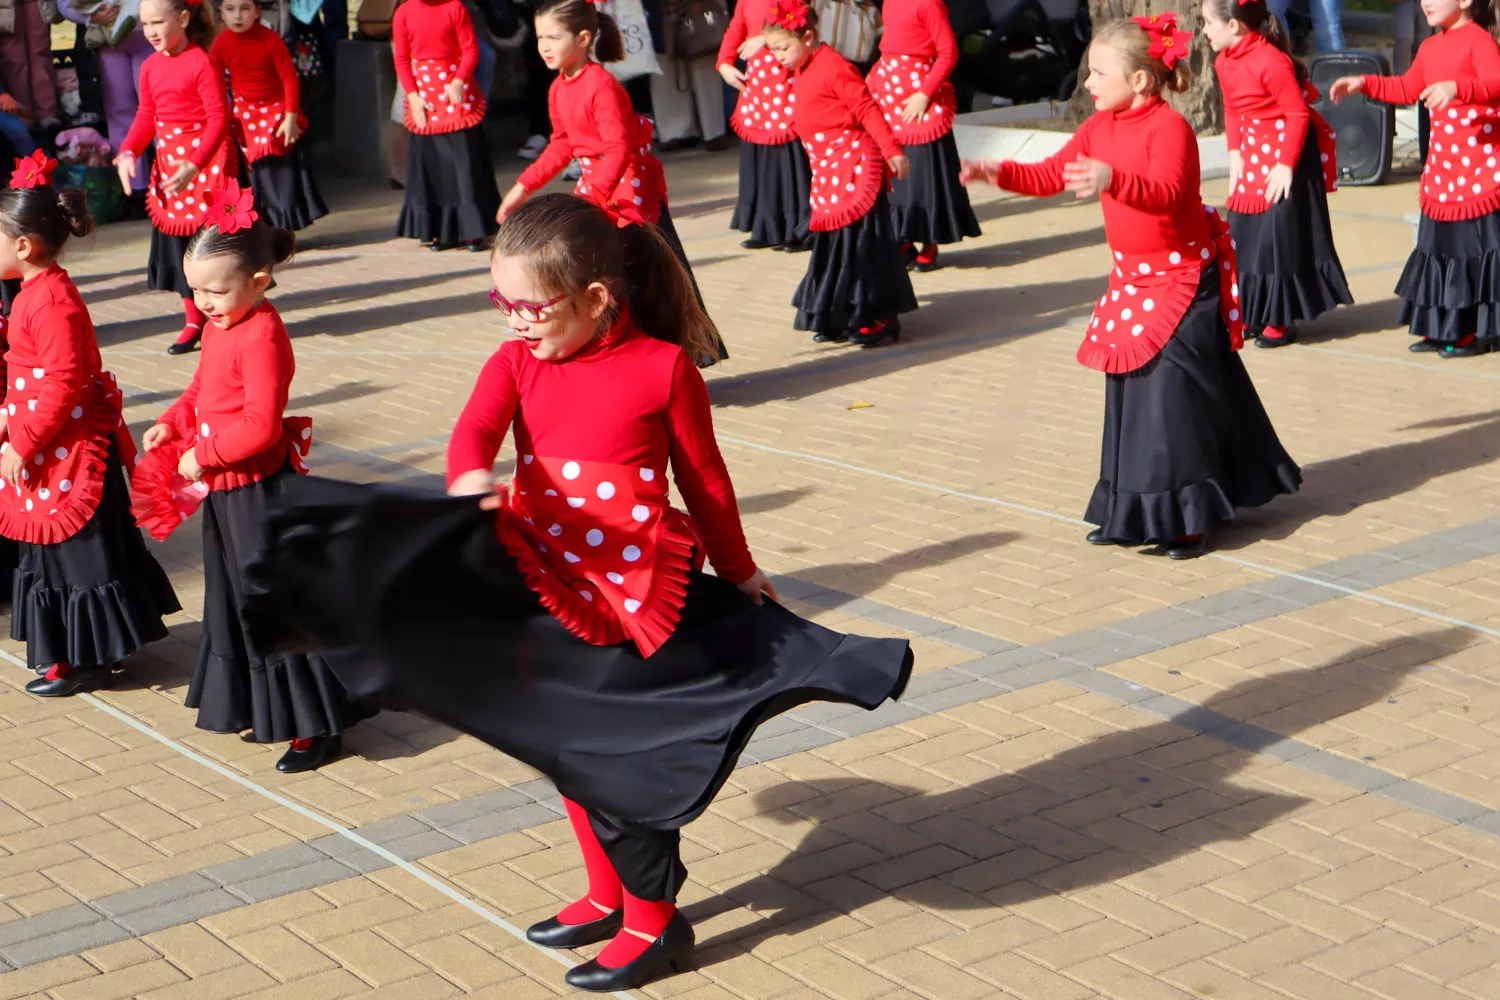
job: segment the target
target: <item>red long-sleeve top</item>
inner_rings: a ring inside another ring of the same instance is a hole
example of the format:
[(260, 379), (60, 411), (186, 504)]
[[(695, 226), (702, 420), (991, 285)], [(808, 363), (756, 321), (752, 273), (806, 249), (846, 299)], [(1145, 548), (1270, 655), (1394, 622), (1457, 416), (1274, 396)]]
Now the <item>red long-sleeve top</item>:
[(93, 325), (82, 299), (67, 273), (55, 263), (46, 271), (26, 281), (15, 301), (9, 327), (10, 342), (4, 365), (39, 384), (34, 407), (20, 406), (8, 416), (10, 445), (28, 459), (51, 441), (73, 416), (87, 386), (102, 372), (102, 363)]
[(918, 89), (931, 99), (952, 72), (958, 61), (959, 49), (944, 0), (887, 0), (882, 8), (883, 32), (878, 49), (882, 55), (906, 55), (932, 60), (932, 67)]
[(1410, 68), (1400, 77), (1369, 75), (1364, 76), (1365, 92), (1371, 99), (1398, 105), (1412, 104), (1429, 84), (1453, 80), (1457, 87), (1457, 100), (1464, 104), (1493, 104), (1500, 100), (1500, 46), (1489, 31), (1472, 22), (1434, 34), (1422, 42)]
[(706, 554), (719, 576), (740, 583), (754, 574), (755, 566), (744, 537), (732, 483), (716, 442), (706, 384), (683, 349), (629, 329), (560, 362), (539, 361), (520, 340), (508, 342), (488, 360), (451, 436), (447, 457), (448, 482), (469, 471), (490, 470), (507, 432), (513, 428), (518, 453), (663, 470), (670, 464), (676, 487), (700, 533)]
[(141, 66), (138, 86), (139, 98), (137, 114), (121, 148), (139, 157), (156, 133), (156, 122), (203, 123), (204, 129), (194, 153), (187, 158), (200, 168), (217, 152), (227, 135), (228, 107), (223, 69), (200, 47), (190, 43), (174, 56), (155, 51)]
[(869, 134), (886, 160), (902, 154), (902, 148), (871, 94), (864, 80), (847, 60), (828, 44), (822, 44), (795, 74), (797, 100), (794, 107), (794, 124), (799, 135), (805, 137), (857, 128)]
[(255, 102), (282, 102), (287, 113), (295, 115), (300, 107), (300, 82), (287, 45), (277, 33), (257, 22), (243, 32), (223, 31), (215, 41), (209, 54), (228, 72), (230, 89), (237, 99)]
[(749, 38), (761, 34), (774, 0), (740, 0), (737, 4), (718, 53), (716, 65), (735, 64), (738, 59), (738, 48)]
[(450, 60), (457, 63), (458, 77), (471, 82), (479, 60), (478, 40), (471, 20), (460, 0), (411, 0), (397, 8), (392, 23), (392, 35), (395, 69), (404, 91), (411, 93), (417, 89), (412, 70), (412, 60)]
[(518, 177), (518, 182), (529, 191), (540, 189), (576, 158), (590, 160), (591, 187), (602, 193), (614, 192), (629, 165), (631, 156), (631, 137), (636, 128), (637, 118), (624, 87), (603, 65), (591, 61), (571, 80), (559, 72), (549, 88), (548, 101), (553, 132), (545, 151)]
[(1242, 121), (1267, 118), (1285, 120), (1285, 135), (1280, 147), (1278, 162), (1294, 169), (1298, 164), (1309, 123), (1309, 110), (1291, 58), (1258, 32), (1250, 32), (1234, 45), (1218, 54), (1214, 65), (1223, 91), (1227, 143), (1230, 149), (1239, 149), (1242, 133)]
[(1190, 245), (1207, 246), (1211, 237), (1199, 190), (1201, 175), (1196, 137), (1186, 120), (1158, 97), (1136, 108), (1118, 112), (1099, 112), (1092, 114), (1059, 152), (1039, 163), (1023, 164), (1007, 161), (997, 165), (996, 186), (1033, 196), (1051, 196), (1064, 191), (1063, 167), (1081, 156), (1106, 162), (1113, 171), (1107, 191), (1100, 196), (1107, 241), (1113, 251), (1140, 255)]

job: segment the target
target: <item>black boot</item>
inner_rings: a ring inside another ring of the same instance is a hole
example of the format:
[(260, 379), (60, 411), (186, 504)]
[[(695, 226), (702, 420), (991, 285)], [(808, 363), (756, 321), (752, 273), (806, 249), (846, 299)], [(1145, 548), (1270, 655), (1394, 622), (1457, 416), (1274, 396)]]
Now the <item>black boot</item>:
[(651, 981), (669, 968), (675, 973), (683, 971), (685, 962), (695, 943), (695, 935), (689, 922), (678, 911), (672, 918), (660, 936), (647, 947), (646, 951), (633, 961), (617, 968), (607, 968), (592, 960), (569, 970), (565, 976), (565, 981), (574, 988), (592, 992), (611, 992), (635, 989)]
[(337, 759), (342, 753), (341, 735), (312, 737), (311, 745), (306, 750), (289, 749), (277, 763), (276, 769), (283, 773), (297, 773), (314, 770)]

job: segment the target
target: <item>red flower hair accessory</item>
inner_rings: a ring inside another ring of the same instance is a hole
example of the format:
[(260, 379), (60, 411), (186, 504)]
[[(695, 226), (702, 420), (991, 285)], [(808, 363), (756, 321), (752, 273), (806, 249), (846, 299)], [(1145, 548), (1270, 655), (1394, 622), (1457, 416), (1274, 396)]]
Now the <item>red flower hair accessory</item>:
[(1178, 62), (1189, 55), (1192, 32), (1178, 30), (1177, 16), (1173, 11), (1158, 14), (1131, 18), (1146, 32), (1150, 42), (1149, 55), (1158, 60), (1169, 70), (1174, 69)]
[(49, 159), (42, 150), (38, 149), (31, 156), (16, 158), (16, 165), (10, 180), (10, 186), (16, 188), (36, 188), (50, 184), (51, 174), (58, 164), (56, 160)]
[(767, 15), (767, 23), (774, 25), (795, 33), (804, 30), (808, 23), (808, 7), (805, 0), (775, 0)]
[(209, 190), (202, 195), (206, 208), (205, 225), (217, 225), (223, 234), (231, 234), (251, 227), (260, 216), (254, 209), (254, 191), (248, 187), (242, 190), (236, 181), (230, 181), (224, 190)]

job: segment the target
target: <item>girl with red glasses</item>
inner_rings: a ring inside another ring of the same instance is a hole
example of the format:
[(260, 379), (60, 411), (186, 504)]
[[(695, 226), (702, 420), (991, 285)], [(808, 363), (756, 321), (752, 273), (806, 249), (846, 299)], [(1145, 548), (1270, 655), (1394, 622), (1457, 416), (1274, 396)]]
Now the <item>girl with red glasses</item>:
[[(587, 871), (588, 893), (528, 930), (531, 941), (561, 949), (609, 941), (597, 957), (567, 972), (568, 984), (591, 991), (632, 990), (680, 963), (694, 945), (693, 930), (674, 905), (687, 877), (679, 852), (680, 829), (708, 808), (759, 722), (798, 703), (825, 699), (872, 709), (902, 692), (913, 661), (906, 641), (841, 635), (803, 620), (775, 603), (776, 591), (746, 546), (733, 486), (715, 439), (707, 390), (693, 360), (712, 348), (712, 331), (674, 254), (653, 229), (615, 224), (596, 204), (556, 193), (518, 207), (497, 233), (490, 271), (515, 336), (486, 363), (447, 449), (450, 498), (306, 479), (290, 484), (286, 503), (271, 519), (261, 572), (275, 618), (284, 616), (323, 649), (350, 692), (419, 712), (479, 738), (547, 774), (564, 797)], [(508, 434), (517, 452), (511, 485), (497, 486), (492, 465)], [(668, 500), (669, 471), (687, 510)]]

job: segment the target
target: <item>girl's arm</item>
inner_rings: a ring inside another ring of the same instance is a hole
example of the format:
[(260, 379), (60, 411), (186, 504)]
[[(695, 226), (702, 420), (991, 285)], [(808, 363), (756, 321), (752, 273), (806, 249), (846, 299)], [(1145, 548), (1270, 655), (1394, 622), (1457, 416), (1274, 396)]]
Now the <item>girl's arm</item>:
[(1063, 167), (1085, 153), (1084, 138), (1092, 121), (1091, 116), (1058, 153), (1040, 162), (1023, 164), (1010, 160), (985, 164), (985, 177), (994, 186), (1016, 193), (1040, 197), (1050, 197), (1064, 191)]
[[(81, 398), (85, 380), (82, 361), (92, 330), (89, 318), (81, 303), (56, 299), (46, 307), (45, 318), (38, 316), (44, 327), (38, 340), (42, 367), (45, 371), (34, 410), (19, 409), (9, 420), (11, 447), (17, 450), (23, 459), (29, 459), (48, 444), (72, 415)], [(31, 372), (17, 372), (24, 377), (31, 376)]]
[(456, 10), (454, 16), (456, 33), (460, 51), (457, 74), (460, 79), (472, 82), (478, 66), (479, 52), (477, 36), (471, 19), (463, 3), (453, 5)]
[(1263, 73), (1262, 82), (1276, 102), (1280, 115), (1285, 121), (1285, 133), (1280, 163), (1294, 169), (1299, 162), (1310, 118), (1308, 106), (1292, 65), (1287, 60), (1274, 60)]
[(867, 85), (850, 64), (846, 63), (832, 79), (837, 99), (852, 112), (863, 127), (873, 138), (886, 160), (903, 155), (903, 151), (893, 131), (870, 93)]
[[(189, 385), (181, 395), (142, 436), (142, 442), (147, 450), (173, 440), (186, 436), (184, 432), (189, 428), (192, 422), (200, 387), (201, 367), (195, 370)], [(156, 439), (156, 428), (166, 428), (165, 437)]]
[[(1189, 161), (1196, 162), (1196, 139), (1185, 119), (1173, 114), (1165, 127), (1158, 128), (1150, 137), (1152, 153), (1148, 169), (1143, 173), (1133, 173), (1112, 167), (1107, 192), (1118, 201), (1144, 211), (1165, 212), (1178, 203), (1189, 189), (1186, 165)], [(1195, 171), (1191, 181), (1192, 190), (1196, 191), (1200, 179)], [(1190, 156), (1188, 145), (1193, 145)]]
[(1471, 50), (1472, 73), (1456, 74), (1454, 80), (1458, 100), (1463, 103), (1480, 104), (1492, 104), (1500, 102), (1500, 47), (1489, 36), (1481, 39)]
[(519, 397), (515, 367), (521, 345), (513, 340), (495, 353), (485, 365), (451, 435), (447, 453), (447, 481), (450, 488), (460, 479), (471, 473), (479, 472), (492, 477), (494, 462), (513, 420)]
[(199, 147), (186, 158), (201, 169), (225, 140), (228, 130), (228, 112), (224, 71), (211, 57), (204, 60), (195, 80), (197, 91), (205, 113), (205, 126)]
[(555, 82), (549, 92), (548, 99), (550, 118), (553, 124), (553, 131), (547, 146), (534, 162), (520, 175), (516, 183), (530, 193), (544, 186), (566, 167), (572, 158), (572, 144), (557, 105), (557, 90)]
[(666, 419), (670, 442), (670, 462), (675, 483), (689, 513), (700, 528), (708, 558), (718, 575), (732, 583), (741, 584), (755, 575), (756, 567), (745, 540), (733, 486), (715, 438), (706, 383), (686, 355), (681, 354), (674, 368)]
[(1399, 77), (1370, 75), (1363, 76), (1364, 93), (1371, 99), (1391, 104), (1402, 105), (1415, 103), (1426, 85), (1427, 79), (1424, 56), (1429, 42), (1442, 36), (1434, 35), (1419, 47), (1417, 54), (1407, 72)]
[(959, 51), (946, 4), (941, 0), (927, 0), (918, 8), (918, 15), (936, 46), (937, 54), (933, 67), (921, 84), (920, 90), (930, 98), (934, 97), (940, 87), (948, 78), (957, 64)]
[(270, 50), (271, 61), (283, 86), (285, 113), (294, 118), (300, 110), (300, 81), (288, 47), (280, 38), (272, 33), (266, 37), (267, 46)]
[(293, 360), (289, 342), (280, 343), (269, 337), (258, 336), (244, 344), (240, 351), (239, 362), (245, 393), (244, 404), (238, 419), (227, 426), (211, 428), (211, 434), (200, 438), (193, 450), (200, 467), (209, 469), (225, 468), (265, 452), (279, 441), (283, 434), (283, 422), (293, 371)]
[(716, 58), (716, 67), (721, 67), (725, 65), (734, 66), (738, 59), (738, 49), (750, 35), (749, 27), (745, 19), (745, 11), (751, 0), (738, 0)]
[(154, 67), (153, 62), (157, 57), (153, 55), (147, 59), (141, 68), (138, 84), (138, 105), (135, 117), (125, 139), (120, 145), (120, 151), (129, 153), (137, 158), (142, 155), (155, 134), (155, 114), (153, 90)]
[(392, 37), (394, 68), (403, 91), (409, 95), (417, 90), (415, 78), (412, 71), (410, 51), (411, 41), (409, 22), (411, 8), (404, 4), (397, 8), (392, 24)]
[(604, 145), (604, 152), (593, 164), (591, 185), (599, 199), (607, 200), (620, 182), (630, 163), (631, 137), (636, 128), (637, 119), (623, 86), (616, 84), (599, 90), (592, 98), (591, 107), (595, 124)]

